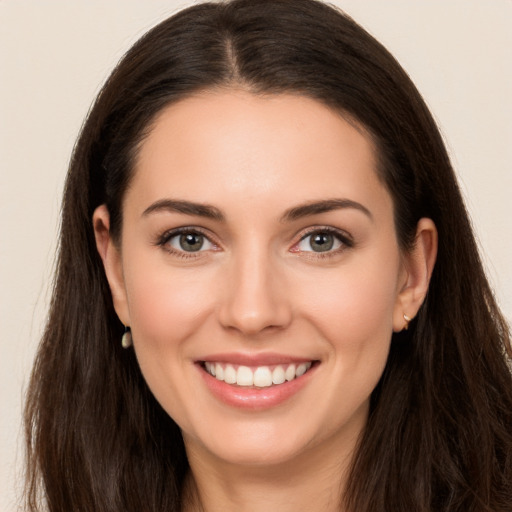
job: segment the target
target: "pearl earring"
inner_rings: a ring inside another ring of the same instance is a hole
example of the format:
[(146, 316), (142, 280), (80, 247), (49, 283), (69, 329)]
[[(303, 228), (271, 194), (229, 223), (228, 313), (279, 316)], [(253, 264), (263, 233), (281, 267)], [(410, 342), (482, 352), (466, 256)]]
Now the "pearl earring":
[(123, 348), (126, 349), (132, 346), (132, 337), (130, 327), (126, 326), (125, 329), (121, 342)]

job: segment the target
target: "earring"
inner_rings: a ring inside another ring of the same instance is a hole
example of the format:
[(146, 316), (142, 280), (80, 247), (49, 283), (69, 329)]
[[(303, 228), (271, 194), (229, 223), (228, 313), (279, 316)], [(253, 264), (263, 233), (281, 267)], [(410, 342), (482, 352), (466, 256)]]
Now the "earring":
[(410, 322), (412, 321), (412, 318), (409, 317), (405, 314), (403, 314), (403, 317), (405, 321), (406, 322), (404, 327), (403, 330), (408, 330)]
[(126, 326), (125, 325), (125, 329), (121, 342), (123, 348), (126, 349), (132, 346), (132, 337), (130, 327)]

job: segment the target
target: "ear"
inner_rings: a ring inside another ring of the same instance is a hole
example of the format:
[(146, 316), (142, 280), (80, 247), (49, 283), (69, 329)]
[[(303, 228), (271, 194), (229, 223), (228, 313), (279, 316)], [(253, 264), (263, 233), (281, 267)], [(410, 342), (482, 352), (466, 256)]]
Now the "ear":
[(393, 315), (393, 329), (395, 333), (407, 328), (409, 321), (404, 316), (413, 319), (417, 314), (426, 296), (437, 255), (438, 241), (437, 229), (433, 221), (428, 218), (421, 218), (417, 226), (414, 248), (403, 255), (403, 264), (404, 272)]
[(106, 205), (101, 205), (94, 211), (93, 218), (93, 225), (97, 249), (103, 262), (105, 272), (110, 288), (113, 300), (115, 310), (121, 322), (126, 326), (130, 325), (129, 311), (123, 273), (123, 268), (121, 255), (119, 250), (112, 238), (110, 232), (110, 216)]

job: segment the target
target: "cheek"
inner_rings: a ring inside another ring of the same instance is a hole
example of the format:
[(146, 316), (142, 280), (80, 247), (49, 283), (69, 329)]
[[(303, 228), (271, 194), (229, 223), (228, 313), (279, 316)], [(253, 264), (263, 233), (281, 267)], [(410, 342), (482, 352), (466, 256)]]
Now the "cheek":
[(379, 381), (387, 361), (393, 328), (393, 312), (397, 294), (397, 280), (399, 263), (398, 256), (395, 260), (390, 259), (386, 265), (381, 258), (368, 259), (361, 265), (347, 265), (346, 269), (339, 268), (320, 282), (322, 291), (313, 295), (308, 303), (304, 302), (304, 311), (309, 311), (309, 319), (320, 333), (331, 354), (332, 372), (332, 385), (326, 393), (330, 398), (330, 403), (338, 403), (341, 396), (344, 406), (339, 408), (338, 414), (343, 417), (347, 412), (356, 410), (365, 403)]
[(336, 294), (337, 300), (332, 300), (329, 304), (325, 304), (326, 313), (337, 321), (333, 323), (339, 331), (349, 334), (353, 334), (356, 341), (367, 339), (372, 332), (390, 334), (392, 330), (392, 314), (396, 297), (394, 282), (385, 282), (381, 276), (377, 278), (365, 269), (360, 275), (353, 273), (335, 288), (330, 290), (332, 294)]
[(127, 273), (126, 286), (134, 346), (141, 371), (152, 393), (166, 411), (184, 428), (188, 425), (187, 407), (194, 390), (188, 390), (188, 395), (184, 392), (183, 380), (192, 369), (189, 340), (197, 334), (199, 326), (204, 322), (206, 312), (211, 309), (208, 278), (199, 272), (170, 272), (166, 265), (151, 265), (143, 272), (138, 271), (145, 265), (136, 264)]
[(352, 339), (356, 342), (366, 339), (371, 332), (392, 333), (392, 315), (397, 296), (397, 287), (398, 265), (396, 261), (390, 260), (386, 264), (384, 259), (373, 262), (367, 259), (363, 262), (337, 269), (322, 276), (314, 282), (310, 283), (316, 293), (302, 294), (308, 303), (304, 309), (311, 311), (311, 316), (316, 318), (328, 331), (346, 335), (346, 339)]
[(367, 396), (378, 382), (386, 363), (393, 329), (393, 313), (397, 295), (397, 283), (400, 265), (399, 253), (395, 252), (376, 251), (354, 259), (326, 274), (317, 276), (316, 282), (309, 283), (317, 291), (304, 300), (302, 307), (310, 322), (314, 324), (329, 347), (338, 378), (343, 380), (342, 385), (346, 399), (350, 396), (356, 401), (363, 396)]
[(135, 336), (138, 332), (144, 343), (150, 343), (163, 348), (171, 344), (187, 338), (196, 328), (206, 310), (210, 307), (209, 300), (209, 279), (200, 272), (172, 272), (164, 266), (155, 265), (142, 274), (132, 271), (126, 285), (130, 315)]

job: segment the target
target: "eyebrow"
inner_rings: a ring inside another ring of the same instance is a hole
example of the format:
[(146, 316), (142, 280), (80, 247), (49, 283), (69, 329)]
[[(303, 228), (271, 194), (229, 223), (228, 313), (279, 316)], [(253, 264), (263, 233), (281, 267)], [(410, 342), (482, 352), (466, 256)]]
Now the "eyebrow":
[[(373, 221), (373, 216), (367, 208), (358, 202), (348, 199), (329, 199), (320, 201), (310, 202), (296, 206), (285, 211), (280, 220), (282, 222), (291, 222), (305, 217), (328, 212), (335, 210), (349, 208), (359, 210)], [(211, 205), (182, 200), (166, 199), (162, 199), (155, 202), (145, 209), (142, 216), (146, 216), (152, 213), (159, 212), (174, 212), (202, 217), (218, 221), (225, 221), (225, 216), (219, 209)]]
[(365, 214), (369, 219), (373, 221), (373, 216), (369, 209), (357, 202), (349, 199), (330, 199), (312, 202), (311, 202), (288, 209), (281, 218), (281, 222), (288, 222), (300, 219), (304, 217), (315, 215), (341, 209), (355, 209)]
[(152, 213), (159, 212), (174, 212), (202, 217), (224, 222), (225, 218), (221, 211), (215, 207), (207, 204), (197, 203), (183, 200), (163, 199), (157, 201), (144, 210), (141, 216), (146, 216)]

